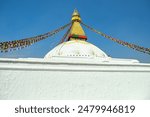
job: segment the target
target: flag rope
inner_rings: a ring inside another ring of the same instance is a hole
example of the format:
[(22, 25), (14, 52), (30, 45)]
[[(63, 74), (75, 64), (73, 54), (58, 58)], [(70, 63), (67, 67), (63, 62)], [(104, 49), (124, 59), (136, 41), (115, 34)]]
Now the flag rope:
[(131, 48), (138, 51), (145, 53), (150, 55), (150, 48), (147, 48), (133, 44), (127, 42), (117, 39), (105, 34), (102, 32), (98, 31), (95, 29), (87, 25), (82, 22), (81, 23), (82, 25), (94, 32), (108, 39), (118, 43), (119, 44), (120, 44), (129, 48)]
[(54, 35), (63, 30), (71, 24), (72, 23), (69, 23), (55, 30), (48, 32), (47, 33), (32, 37), (18, 40), (8, 41), (4, 42), (0, 42), (0, 52), (6, 52), (22, 48), (29, 46), (35, 43), (45, 39), (49, 37)]

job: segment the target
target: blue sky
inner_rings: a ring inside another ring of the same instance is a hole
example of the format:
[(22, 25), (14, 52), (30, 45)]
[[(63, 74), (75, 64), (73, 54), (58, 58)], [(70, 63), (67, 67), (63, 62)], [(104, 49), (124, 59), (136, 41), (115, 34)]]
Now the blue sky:
[[(113, 37), (132, 43), (149, 48), (150, 48), (150, 0), (0, 0), (0, 41), (5, 41), (25, 38), (34, 36), (50, 31), (70, 22), (71, 17), (72, 13), (75, 8), (79, 11), (83, 22)], [(105, 52), (112, 57), (118, 58), (137, 59), (142, 62), (150, 62), (150, 55), (145, 54), (133, 50), (128, 48), (106, 39), (84, 28), (87, 36), (88, 36), (88, 41), (94, 44), (100, 48)], [(59, 41), (62, 37), (66, 30), (54, 36), (42, 41), (35, 44), (29, 47), (24, 49), (6, 53), (0, 53), (0, 57), (9, 57), (13, 58), (22, 57), (38, 57), (42, 58), (49, 51), (56, 46)]]

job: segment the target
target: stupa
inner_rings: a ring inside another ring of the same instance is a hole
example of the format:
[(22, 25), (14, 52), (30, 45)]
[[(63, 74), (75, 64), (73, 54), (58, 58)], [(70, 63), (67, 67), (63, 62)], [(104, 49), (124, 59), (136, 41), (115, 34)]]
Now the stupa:
[(81, 20), (80, 16), (77, 10), (75, 9), (72, 15), (72, 23), (73, 21), (72, 27), (69, 33), (68, 39), (67, 41), (60, 44), (54, 48), (54, 49), (47, 53), (44, 59), (51, 60), (49, 59), (54, 58), (56, 59), (60, 57), (67, 58), (67, 59), (70, 58), (87, 58), (85, 59), (91, 58), (99, 61), (112, 62), (128, 62), (135, 63), (139, 62), (138, 60), (128, 59), (117, 59), (109, 57), (108, 57), (106, 53), (104, 52), (99, 48), (92, 44), (88, 42), (87, 41), (87, 36), (86, 36), (84, 31), (80, 24)]
[(70, 31), (66, 42), (61, 43), (45, 55), (44, 59), (38, 58), (20, 58), (16, 59), (8, 58), (0, 58), (0, 99), (150, 99), (150, 92), (149, 94), (150, 86), (150, 64), (141, 63), (137, 60), (131, 59), (125, 59), (111, 58), (104, 52), (99, 48), (92, 44), (86, 41), (88, 38), (85, 33), (80, 24), (81, 20), (80, 16), (77, 10), (74, 10), (72, 17), (72, 27)]

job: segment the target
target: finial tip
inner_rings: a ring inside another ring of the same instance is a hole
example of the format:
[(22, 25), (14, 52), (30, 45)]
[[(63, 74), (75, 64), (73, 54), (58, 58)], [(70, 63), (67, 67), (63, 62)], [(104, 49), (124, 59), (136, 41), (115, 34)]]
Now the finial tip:
[(77, 9), (75, 7), (73, 14), (73, 16), (76, 15), (80, 16)]
[(73, 23), (75, 21), (81, 22), (80, 14), (78, 12), (76, 8), (75, 8), (73, 13), (72, 15), (72, 19)]

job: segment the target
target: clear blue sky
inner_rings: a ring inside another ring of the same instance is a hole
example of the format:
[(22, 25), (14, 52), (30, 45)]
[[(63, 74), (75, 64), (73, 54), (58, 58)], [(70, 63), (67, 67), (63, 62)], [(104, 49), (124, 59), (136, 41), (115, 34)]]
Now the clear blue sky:
[[(5, 41), (25, 38), (34, 36), (50, 31), (70, 22), (71, 16), (74, 9), (77, 8), (81, 16), (83, 22), (99, 30), (116, 38), (132, 43), (142, 46), (150, 48), (150, 0), (0, 0), (0, 41)], [(94, 44), (100, 48), (109, 55), (113, 57), (122, 58), (128, 58), (137, 59), (143, 62), (150, 62), (150, 55), (145, 54), (133, 50), (108, 40), (86, 29), (85, 30), (88, 37), (88, 41)], [(48, 51), (55, 47), (65, 32), (64, 31), (54, 36), (35, 44), (30, 47), (12, 52), (4, 53), (0, 53), (0, 57), (11, 57), (15, 58), (20, 57), (38, 57), (42, 58)]]

